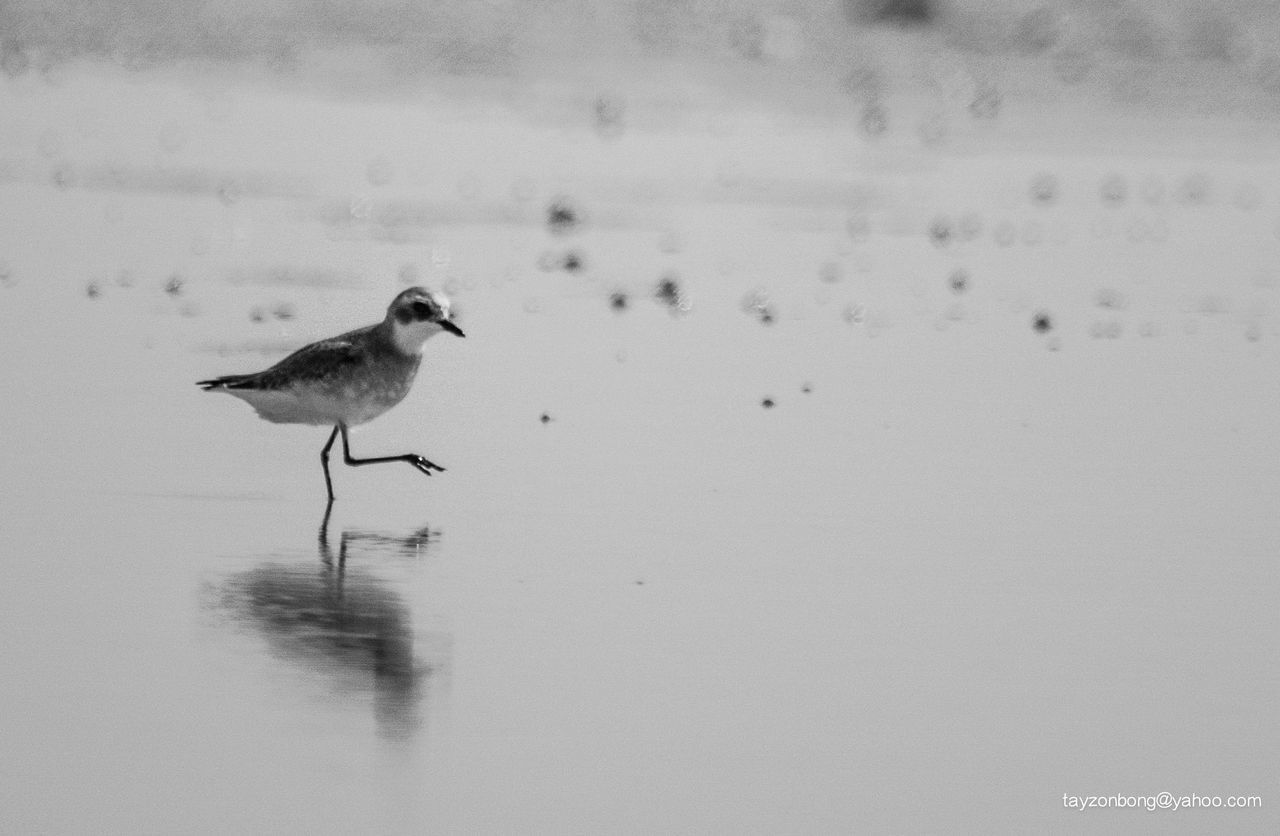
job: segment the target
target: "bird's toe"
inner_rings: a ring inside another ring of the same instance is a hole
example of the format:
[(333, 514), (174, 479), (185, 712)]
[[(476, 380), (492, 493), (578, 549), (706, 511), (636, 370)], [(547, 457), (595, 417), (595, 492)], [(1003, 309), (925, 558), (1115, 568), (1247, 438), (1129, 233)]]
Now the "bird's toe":
[(438, 471), (442, 472), (446, 469), (421, 456), (416, 456), (412, 461), (415, 467), (427, 475), (433, 475), (433, 471)]

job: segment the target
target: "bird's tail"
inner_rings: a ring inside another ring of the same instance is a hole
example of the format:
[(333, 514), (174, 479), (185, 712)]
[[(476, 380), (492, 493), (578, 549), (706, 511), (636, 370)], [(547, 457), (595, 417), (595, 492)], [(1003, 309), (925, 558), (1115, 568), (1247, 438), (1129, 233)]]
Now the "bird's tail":
[(254, 376), (249, 374), (242, 374), (240, 375), (231, 375), (200, 381), (196, 384), (206, 391), (228, 388), (235, 388), (237, 384), (241, 384)]

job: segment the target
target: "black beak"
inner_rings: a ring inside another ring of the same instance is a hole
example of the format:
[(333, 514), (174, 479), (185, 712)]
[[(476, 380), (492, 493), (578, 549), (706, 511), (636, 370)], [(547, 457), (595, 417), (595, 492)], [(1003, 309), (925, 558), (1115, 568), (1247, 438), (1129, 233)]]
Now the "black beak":
[(460, 337), (465, 337), (464, 332), (455, 324), (449, 320), (440, 320), (438, 324), (440, 325), (442, 329)]

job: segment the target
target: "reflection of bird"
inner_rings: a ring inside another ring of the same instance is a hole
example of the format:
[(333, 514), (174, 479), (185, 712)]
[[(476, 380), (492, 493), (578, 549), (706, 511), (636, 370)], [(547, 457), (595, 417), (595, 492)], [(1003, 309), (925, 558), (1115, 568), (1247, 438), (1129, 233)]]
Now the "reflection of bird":
[(347, 428), (372, 420), (400, 402), (407, 395), (419, 367), (423, 343), (440, 331), (466, 336), (451, 318), (449, 301), (442, 295), (417, 286), (403, 291), (392, 301), (382, 322), (304, 346), (268, 369), (256, 373), (225, 376), (197, 383), (207, 391), (227, 392), (248, 402), (263, 419), (276, 423), (295, 423), (334, 426), (321, 455), (329, 500), (334, 498), (328, 465), (329, 452), (339, 432), (342, 437), (344, 462), (352, 466), (404, 460), (428, 475), (445, 469), (416, 454), (359, 459), (350, 456)]
[(423, 723), (420, 711), (428, 683), (448, 668), (449, 637), (429, 634), (426, 648), (418, 647), (409, 609), (395, 587), (365, 571), (347, 569), (348, 559), (368, 556), (413, 555), (428, 547), (433, 535), (426, 526), (405, 536), (343, 530), (335, 554), (327, 535), (329, 515), (327, 511), (318, 536), (321, 565), (268, 562), (228, 579), (223, 591), (224, 603), (245, 622), (254, 626), (277, 655), (320, 673), (344, 692), (371, 692), (375, 716), (382, 735), (401, 740), (413, 735)]

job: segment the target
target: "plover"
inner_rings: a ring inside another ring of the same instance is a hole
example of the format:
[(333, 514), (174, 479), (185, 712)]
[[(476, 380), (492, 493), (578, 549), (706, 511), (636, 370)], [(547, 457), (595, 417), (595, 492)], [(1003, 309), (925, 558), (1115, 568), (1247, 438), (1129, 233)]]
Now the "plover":
[(464, 333), (452, 320), (448, 298), (421, 287), (413, 287), (402, 292), (392, 301), (382, 322), (306, 345), (269, 368), (255, 373), (224, 376), (196, 383), (206, 391), (227, 392), (249, 403), (263, 419), (271, 422), (334, 426), (321, 454), (329, 501), (334, 498), (328, 464), (330, 448), (341, 433), (344, 463), (354, 466), (397, 461), (406, 462), (428, 475), (445, 469), (416, 454), (357, 459), (349, 453), (348, 428), (372, 420), (400, 402), (407, 394), (419, 368), (422, 348), (427, 339), (443, 331), (462, 337)]

